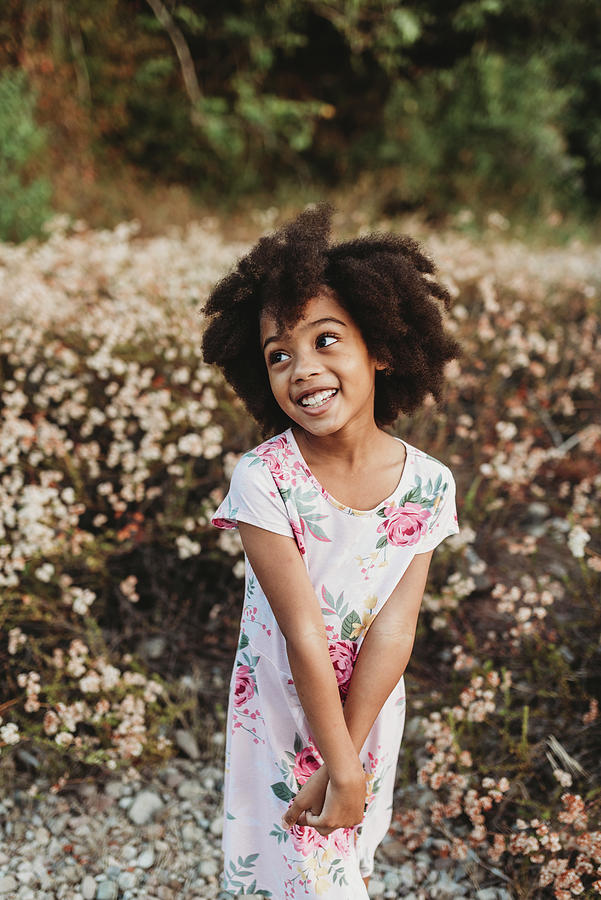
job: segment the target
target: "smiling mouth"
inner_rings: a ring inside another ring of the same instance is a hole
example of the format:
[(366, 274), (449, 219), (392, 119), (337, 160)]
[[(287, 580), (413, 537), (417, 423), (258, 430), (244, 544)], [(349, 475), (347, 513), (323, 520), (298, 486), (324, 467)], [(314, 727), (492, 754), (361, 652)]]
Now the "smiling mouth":
[(313, 409), (321, 407), (338, 392), (336, 388), (328, 390), (318, 391), (312, 394), (306, 395), (299, 400), (298, 403), (301, 407)]

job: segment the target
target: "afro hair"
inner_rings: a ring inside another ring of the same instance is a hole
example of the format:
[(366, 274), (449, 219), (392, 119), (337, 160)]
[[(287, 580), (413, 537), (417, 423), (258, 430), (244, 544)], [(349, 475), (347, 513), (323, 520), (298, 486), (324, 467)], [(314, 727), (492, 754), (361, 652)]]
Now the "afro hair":
[(411, 237), (389, 233), (375, 233), (336, 244), (329, 243), (333, 208), (327, 203), (305, 210), (296, 219), (260, 240), (214, 288), (201, 312), (208, 318), (202, 342), (204, 361), (220, 366), (225, 377), (267, 435), (284, 430), (293, 423), (276, 402), (271, 391), (268, 374), (259, 339), (259, 322), (262, 311), (271, 314), (279, 328), (290, 329), (303, 315), (305, 304), (327, 286), (333, 293), (358, 326), (371, 356), (388, 367), (376, 373), (374, 417), (379, 426), (392, 424), (400, 413), (410, 414), (420, 407), (428, 393), (441, 403), (445, 363), (462, 355), (461, 346), (444, 330), (441, 303), (447, 310), (452, 302), (448, 291), (434, 279), (435, 266)]

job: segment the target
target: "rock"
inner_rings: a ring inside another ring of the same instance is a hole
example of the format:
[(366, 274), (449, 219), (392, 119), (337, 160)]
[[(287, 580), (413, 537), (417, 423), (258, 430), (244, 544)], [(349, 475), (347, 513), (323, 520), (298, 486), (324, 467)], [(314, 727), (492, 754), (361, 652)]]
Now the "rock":
[(107, 880), (99, 883), (97, 889), (96, 900), (117, 900), (118, 894), (118, 885), (113, 881)]
[(368, 893), (369, 897), (379, 897), (383, 895), (386, 889), (386, 886), (384, 882), (372, 876), (370, 879), (368, 887)]
[(73, 884), (79, 882), (83, 874), (81, 866), (78, 864), (65, 864), (60, 871), (61, 878)]
[(126, 785), (120, 781), (109, 781), (104, 788), (105, 794), (115, 799), (119, 799), (129, 793)]
[(214, 818), (210, 825), (210, 832), (215, 836), (221, 836), (223, 829), (223, 824), (222, 815)]
[(415, 870), (411, 862), (407, 862), (398, 869), (398, 873), (401, 884), (405, 887), (412, 887), (416, 886)]
[(393, 870), (385, 873), (383, 880), (387, 891), (392, 891), (396, 892), (400, 887), (402, 882), (399, 873)]
[(408, 852), (402, 843), (397, 840), (390, 840), (381, 844), (380, 848), (381, 852), (388, 862), (393, 863), (398, 863), (407, 858)]
[(118, 885), (121, 890), (128, 890), (132, 889), (136, 886), (137, 882), (137, 878), (136, 873), (127, 871), (123, 871), (119, 876), (118, 881)]
[(154, 863), (155, 858), (154, 851), (152, 847), (147, 847), (141, 852), (135, 861), (135, 865), (141, 868), (146, 869), (151, 868)]
[(50, 888), (52, 885), (52, 881), (47, 871), (43, 856), (37, 855), (32, 862), (32, 869), (35, 873), (43, 889)]
[(11, 875), (8, 875), (0, 878), (0, 896), (5, 896), (11, 894), (11, 892), (15, 892), (19, 886), (17, 882)]
[(69, 814), (65, 814), (54, 817), (52, 817), (48, 823), (48, 827), (50, 831), (55, 837), (59, 836), (63, 832), (69, 818)]
[(475, 893), (476, 900), (497, 900), (497, 892), (495, 888), (490, 887), (480, 889)]
[(199, 874), (205, 877), (213, 877), (217, 875), (219, 871), (219, 867), (215, 861), (209, 859), (201, 861), (198, 868)]
[(138, 856), (139, 850), (132, 844), (127, 844), (122, 848), (121, 853), (122, 858), (128, 862), (132, 860)]
[(182, 781), (177, 788), (177, 793), (180, 798), (190, 800), (199, 798), (203, 792), (200, 784), (198, 781), (191, 779), (187, 779)]
[(164, 804), (160, 797), (152, 790), (143, 789), (135, 798), (127, 813), (132, 822), (138, 825), (143, 825), (148, 823), (159, 810), (163, 808)]
[(16, 874), (17, 878), (22, 885), (29, 885), (32, 881), (37, 881), (37, 877), (35, 873), (29, 868), (24, 868), (20, 867)]
[(88, 874), (83, 879), (80, 885), (80, 890), (84, 900), (95, 900), (97, 885), (96, 880), (92, 876)]
[(177, 729), (175, 733), (175, 741), (178, 747), (189, 757), (194, 760), (198, 760), (200, 757), (200, 751), (196, 740), (190, 731), (183, 729)]
[(47, 828), (40, 827), (42, 828), (36, 828), (33, 838), (36, 844), (40, 844), (40, 847), (45, 847), (50, 839), (50, 833)]

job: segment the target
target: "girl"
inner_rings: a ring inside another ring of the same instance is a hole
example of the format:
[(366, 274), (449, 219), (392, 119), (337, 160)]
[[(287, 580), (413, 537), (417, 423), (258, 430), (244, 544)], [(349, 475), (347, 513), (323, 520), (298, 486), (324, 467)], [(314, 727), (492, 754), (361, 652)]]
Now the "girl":
[(204, 309), (209, 321), (203, 340), (204, 360), (218, 364), (246, 407), (272, 437), (242, 456), (234, 469), (228, 494), (211, 520), (219, 528), (239, 528), (245, 554), (245, 596), (228, 708), (224, 805), (224, 888), (236, 895), (257, 894), (281, 900), (303, 897), (342, 900), (365, 898), (375, 850), (390, 825), (395, 772), (405, 716), (404, 671), (411, 653), (418, 614), (434, 547), (458, 530), (453, 476), (446, 465), (382, 428), (419, 407), (429, 392), (440, 402), (445, 362), (460, 355), (459, 345), (445, 332), (439, 303), (450, 306), (449, 293), (432, 278), (434, 267), (409, 237), (377, 234), (330, 246), (331, 208), (322, 204), (258, 243), (215, 288)]

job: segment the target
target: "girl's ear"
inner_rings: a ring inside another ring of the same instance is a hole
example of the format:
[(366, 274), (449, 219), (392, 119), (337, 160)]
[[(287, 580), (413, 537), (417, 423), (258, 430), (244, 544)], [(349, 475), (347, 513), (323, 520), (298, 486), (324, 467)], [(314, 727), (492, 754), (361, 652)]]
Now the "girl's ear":
[(392, 369), (387, 363), (381, 362), (376, 362), (376, 371), (380, 371), (387, 375), (392, 374)]

